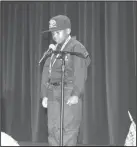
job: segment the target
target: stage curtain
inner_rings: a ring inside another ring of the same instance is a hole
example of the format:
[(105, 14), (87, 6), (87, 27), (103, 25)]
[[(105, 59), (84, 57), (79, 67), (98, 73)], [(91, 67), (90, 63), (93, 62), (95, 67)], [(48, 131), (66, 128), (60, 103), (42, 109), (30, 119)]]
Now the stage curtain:
[(136, 2), (85, 2), (87, 1), (79, 2), (78, 1), (72, 2), (63, 1), (39, 2), (9, 2), (3, 1), (1, 4), (1, 52), (0, 56), (1, 62), (1, 104), (1, 129), (19, 141), (32, 141), (34, 142), (43, 141), (47, 142), (47, 110), (42, 107), (40, 99), (40, 87), (41, 73), (43, 66), (44, 60), (39, 67), (38, 63), (43, 54), (48, 48), (49, 45), (52, 41), (50, 33), (40, 33), (43, 31), (48, 29), (49, 19), (53, 16), (60, 14), (65, 14), (71, 19), (72, 27), (71, 35), (76, 37), (86, 48), (89, 53), (91, 59), (91, 63), (88, 69), (88, 76), (85, 88), (85, 95), (83, 98), (83, 116), (78, 139), (78, 144), (97, 145), (123, 145), (127, 135), (130, 123), (128, 115), (128, 109), (130, 111), (135, 121), (136, 121), (136, 24)]

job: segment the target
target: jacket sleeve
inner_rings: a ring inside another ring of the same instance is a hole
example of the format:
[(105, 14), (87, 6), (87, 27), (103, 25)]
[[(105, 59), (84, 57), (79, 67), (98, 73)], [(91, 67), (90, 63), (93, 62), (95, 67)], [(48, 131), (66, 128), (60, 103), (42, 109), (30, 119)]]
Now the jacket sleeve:
[[(48, 74), (49, 66), (48, 61), (46, 61), (43, 67), (42, 75), (41, 82), (41, 98), (46, 97), (47, 97), (47, 86), (48, 78)], [(47, 60), (48, 60), (48, 59), (47, 58)]]
[[(71, 96), (75, 96), (73, 95), (80, 97), (80, 96), (82, 93), (84, 89), (85, 82), (87, 78), (87, 70), (88, 64), (86, 64), (86, 60), (88, 59), (79, 58), (81, 57), (74, 56), (74, 60), (73, 64), (74, 62), (73, 70), (74, 74), (73, 89), (71, 95)], [(74, 48), (74, 52), (79, 52), (83, 54), (88, 55), (87, 51), (86, 51), (85, 47), (79, 44), (77, 44)]]

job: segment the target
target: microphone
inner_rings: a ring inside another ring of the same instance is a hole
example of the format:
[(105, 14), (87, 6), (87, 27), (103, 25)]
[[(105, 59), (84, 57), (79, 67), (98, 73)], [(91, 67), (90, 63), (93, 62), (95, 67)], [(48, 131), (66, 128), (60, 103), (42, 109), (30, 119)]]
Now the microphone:
[(44, 58), (48, 55), (52, 53), (52, 51), (56, 50), (56, 46), (54, 44), (50, 44), (48, 49), (43, 55), (39, 62), (39, 65), (41, 63)]

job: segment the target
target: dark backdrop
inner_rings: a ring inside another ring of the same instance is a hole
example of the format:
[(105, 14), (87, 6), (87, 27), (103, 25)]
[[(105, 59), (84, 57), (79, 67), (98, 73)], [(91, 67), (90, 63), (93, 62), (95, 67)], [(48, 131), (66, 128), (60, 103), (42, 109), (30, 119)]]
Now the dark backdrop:
[(2, 48), (0, 56), (1, 62), (1, 78), (2, 76), (0, 92), (2, 105), (1, 106), (1, 125), (2, 131), (4, 131), (19, 141), (47, 141), (47, 119), (46, 115), (47, 111), (41, 106), (40, 97), (40, 86), (41, 74), (43, 63), (38, 67), (38, 62), (44, 52), (48, 47), (51, 41), (51, 35), (47, 33), (42, 35), (41, 32), (48, 29), (48, 21), (52, 16), (60, 14), (66, 14), (71, 19), (72, 25), (72, 36), (76, 35), (78, 40), (84, 44), (90, 55), (91, 59), (91, 63), (88, 70), (88, 78), (85, 89), (85, 96), (83, 102), (83, 117), (79, 135), (79, 143), (85, 144), (108, 145), (106, 144), (119, 145), (123, 145), (129, 126), (128, 110), (130, 111), (135, 121), (136, 121), (136, 85), (135, 81), (136, 77), (136, 64), (136, 13), (136, 2), (65, 2), (1, 2), (1, 32)]

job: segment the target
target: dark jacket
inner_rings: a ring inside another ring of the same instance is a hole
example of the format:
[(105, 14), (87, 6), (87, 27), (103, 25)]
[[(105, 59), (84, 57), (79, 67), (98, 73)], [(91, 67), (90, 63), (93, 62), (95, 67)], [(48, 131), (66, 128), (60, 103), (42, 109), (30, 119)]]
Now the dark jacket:
[[(87, 78), (87, 68), (90, 63), (90, 59), (87, 51), (83, 45), (78, 41), (77, 41), (75, 37), (72, 37), (66, 45), (63, 51), (76, 52), (78, 52), (82, 54), (82, 55), (87, 58), (85, 59), (72, 55), (68, 54), (67, 55), (65, 59), (65, 77), (64, 79), (65, 83), (72, 83), (73, 89), (71, 95), (73, 95), (80, 96), (83, 91), (85, 82)], [(42, 98), (46, 96), (47, 98), (47, 84), (50, 80), (50, 83), (61, 82), (61, 69), (62, 61), (59, 59), (57, 59), (52, 68), (52, 71), (50, 77), (48, 70), (49, 72), (50, 56), (45, 62), (43, 69), (42, 76), (41, 86), (41, 90)], [(52, 64), (54, 60), (56, 55), (54, 55), (51, 62)], [(61, 46), (59, 46), (58, 45), (57, 50), (60, 50)]]

